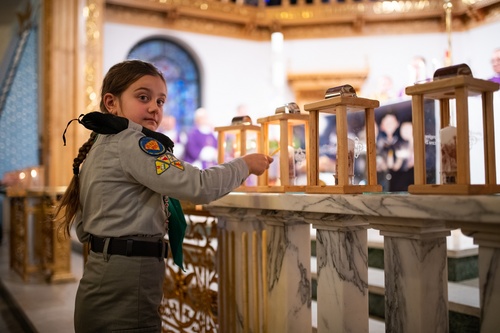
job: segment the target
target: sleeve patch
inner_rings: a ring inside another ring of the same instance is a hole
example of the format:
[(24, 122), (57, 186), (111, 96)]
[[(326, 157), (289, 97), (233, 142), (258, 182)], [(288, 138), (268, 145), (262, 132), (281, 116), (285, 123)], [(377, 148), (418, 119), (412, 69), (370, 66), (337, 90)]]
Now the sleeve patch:
[(184, 170), (184, 166), (182, 162), (175, 157), (174, 155), (168, 153), (161, 156), (160, 156), (155, 160), (155, 164), (156, 172), (159, 176), (161, 174), (171, 167), (172, 166), (180, 170)]
[(167, 151), (164, 145), (158, 141), (152, 138), (148, 137), (142, 137), (139, 141), (139, 145), (140, 147), (146, 154), (154, 156), (158, 156), (163, 154)]

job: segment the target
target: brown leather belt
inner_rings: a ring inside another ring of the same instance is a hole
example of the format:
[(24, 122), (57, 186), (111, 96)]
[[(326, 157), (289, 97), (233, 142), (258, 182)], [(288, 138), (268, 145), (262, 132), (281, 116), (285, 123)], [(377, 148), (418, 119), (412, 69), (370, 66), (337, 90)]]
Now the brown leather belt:
[[(168, 254), (168, 247), (166, 241), (162, 239), (156, 241), (143, 241), (130, 238), (120, 237), (122, 238), (116, 238), (110, 237), (107, 253), (111, 255), (136, 256), (156, 257), (160, 259), (166, 258)], [(104, 250), (106, 238), (102, 238), (92, 235), (90, 239), (90, 249), (95, 252), (102, 253)]]

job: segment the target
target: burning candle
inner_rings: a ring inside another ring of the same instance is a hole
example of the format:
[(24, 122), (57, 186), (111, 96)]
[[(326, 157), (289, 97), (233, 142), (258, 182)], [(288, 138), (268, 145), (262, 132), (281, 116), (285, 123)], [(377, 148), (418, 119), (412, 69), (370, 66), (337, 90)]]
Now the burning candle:
[[(353, 186), (354, 182), (354, 169), (355, 151), (354, 153), (355, 146), (355, 142), (353, 139), (347, 138), (348, 144), (348, 184)], [(334, 171), (335, 184), (339, 185), (338, 184), (338, 152), (337, 154), (337, 158), (335, 162), (335, 173)]]
[[(290, 146), (288, 146), (288, 167), (289, 185), (296, 185), (295, 182), (296, 175), (295, 156), (295, 151), (294, 147)], [(272, 164), (277, 165), (277, 170), (281, 170), (280, 169), (280, 165), (279, 167), (280, 160), (279, 156), (280, 148), (278, 148), (269, 155), (273, 156), (277, 155), (274, 160), (277, 162)], [(279, 181), (278, 185), (283, 185), (281, 182), (281, 177), (277, 176)], [(272, 171), (271, 170), (271, 166), (270, 164), (269, 174), (271, 175)], [(275, 172), (279, 173), (279, 171)]]
[(456, 184), (457, 168), (457, 156), (456, 141), (457, 131), (456, 127), (452, 126), (448, 126), (441, 129), (440, 132), (441, 163), (441, 178), (442, 184)]

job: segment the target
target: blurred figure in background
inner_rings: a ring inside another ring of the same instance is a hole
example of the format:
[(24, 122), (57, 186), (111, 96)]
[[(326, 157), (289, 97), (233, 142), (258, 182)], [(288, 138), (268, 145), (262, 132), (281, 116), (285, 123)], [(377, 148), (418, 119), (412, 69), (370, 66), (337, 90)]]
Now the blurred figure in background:
[(241, 104), (237, 106), (236, 111), (236, 116), (249, 116), (249, 114), (247, 106), (245, 104)]
[(384, 76), (379, 77), (377, 85), (377, 90), (370, 98), (380, 101), (378, 102), (382, 102), (395, 99), (397, 95), (393, 88), (393, 81), (391, 77), (387, 75), (382, 75)]
[(413, 85), (418, 82), (420, 82), (427, 81), (429, 78), (427, 74), (427, 63), (424, 57), (420, 56), (415, 56), (412, 60), (408, 67), (409, 73), (409, 85)]
[[(418, 83), (422, 83), (427, 81), (430, 79), (427, 73), (427, 63), (424, 57), (418, 55), (414, 56), (408, 66), (409, 77), (407, 86), (412, 86)], [(405, 87), (399, 91), (399, 97), (407, 97), (405, 90), (407, 88)]]
[(159, 132), (167, 136), (174, 142), (176, 155), (178, 158), (183, 159), (184, 155), (185, 146), (187, 139), (187, 137), (185, 133), (178, 130), (176, 120), (174, 116), (170, 115), (165, 115), (162, 120), (158, 128), (158, 132)]
[(208, 168), (217, 164), (217, 139), (214, 133), (213, 127), (209, 120), (207, 110), (203, 108), (200, 108), (195, 111), (194, 120), (195, 126), (192, 131), (188, 133), (184, 154), (184, 160), (202, 169)]
[(489, 80), (500, 84), (500, 48), (498, 48), (494, 50), (491, 60), (492, 68), (494, 72), (494, 76), (489, 79)]

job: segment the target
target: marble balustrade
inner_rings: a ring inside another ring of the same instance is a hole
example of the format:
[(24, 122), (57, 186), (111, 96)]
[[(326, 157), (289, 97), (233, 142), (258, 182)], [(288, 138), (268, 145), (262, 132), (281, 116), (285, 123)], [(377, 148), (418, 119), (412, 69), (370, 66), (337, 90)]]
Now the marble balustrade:
[(500, 195), (460, 196), (393, 194), (330, 195), (295, 193), (238, 193), (234, 192), (205, 207), (218, 218), (219, 255), (219, 320), (221, 332), (307, 332), (311, 330), (310, 224), (316, 229), (317, 277), (317, 329), (318, 333), (333, 332), (368, 332), (368, 269), (367, 228), (379, 229), (384, 238), (386, 309), (386, 332), (448, 332), (448, 305), (446, 239), (452, 229), (460, 228), (479, 245), (479, 271), (481, 318), (481, 332), (491, 332), (500, 327), (500, 318), (497, 314), (500, 303)]

